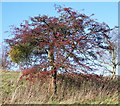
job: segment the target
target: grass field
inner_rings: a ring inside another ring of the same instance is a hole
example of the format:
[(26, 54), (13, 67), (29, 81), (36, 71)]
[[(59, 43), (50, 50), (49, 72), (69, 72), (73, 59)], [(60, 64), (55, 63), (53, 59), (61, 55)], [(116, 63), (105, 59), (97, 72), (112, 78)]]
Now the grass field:
[(0, 76), (2, 77), (1, 82), (2, 80), (0, 90), (1, 91), (0, 96), (2, 97), (1, 100), (2, 104), (46, 104), (118, 104), (119, 102), (118, 90), (118, 86), (120, 83), (117, 79), (117, 78), (113, 80), (106, 77), (103, 77), (97, 78), (97, 80), (92, 76), (88, 77), (84, 75), (79, 75), (74, 77), (73, 75), (58, 75), (57, 84), (58, 85), (57, 94), (55, 98), (52, 98), (52, 94), (50, 93), (49, 88), (50, 79), (45, 79), (45, 81), (44, 81), (41, 79), (37, 79), (35, 83), (31, 83), (25, 80), (26, 79), (21, 80), (17, 85), (17, 81), (20, 74), (19, 72), (1, 71), (1, 72)]

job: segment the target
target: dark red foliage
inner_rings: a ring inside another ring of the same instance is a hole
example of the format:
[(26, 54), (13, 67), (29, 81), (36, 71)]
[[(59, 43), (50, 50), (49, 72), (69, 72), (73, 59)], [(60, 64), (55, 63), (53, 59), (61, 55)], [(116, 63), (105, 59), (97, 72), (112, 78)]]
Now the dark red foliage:
[(22, 70), (22, 76), (19, 78), (22, 79), (22, 77), (29, 75), (36, 74), (37, 72), (37, 67), (33, 67), (31, 68)]
[[(24, 76), (30, 76), (31, 78), (30, 80), (35, 77), (32, 75), (36, 75), (40, 76), (45, 75), (45, 74), (49, 76), (57, 71), (67, 72), (72, 73), (70, 72), (88, 73), (95, 70), (97, 66), (94, 60), (97, 60), (101, 53), (96, 50), (102, 49), (102, 48), (107, 41), (105, 40), (109, 38), (109, 34), (110, 30), (111, 30), (107, 24), (97, 22), (88, 16), (84, 14), (79, 13), (70, 8), (63, 8), (59, 6), (56, 6), (57, 11), (60, 13), (60, 17), (50, 17), (45, 15), (32, 17), (30, 22), (25, 20), (25, 24), (21, 24), (19, 28), (15, 27), (13, 30), (14, 38), (5, 40), (10, 46), (11, 47), (17, 44), (29, 44), (27, 45), (33, 48), (29, 57), (29, 63), (31, 63), (29, 67), (33, 67), (24, 70), (23, 69), (21, 78)], [(34, 66), (35, 64), (39, 64), (39, 66)], [(50, 68), (54, 66), (54, 69)], [(48, 53), (50, 51), (51, 55)]]
[(64, 11), (69, 11), (69, 8), (64, 8)]

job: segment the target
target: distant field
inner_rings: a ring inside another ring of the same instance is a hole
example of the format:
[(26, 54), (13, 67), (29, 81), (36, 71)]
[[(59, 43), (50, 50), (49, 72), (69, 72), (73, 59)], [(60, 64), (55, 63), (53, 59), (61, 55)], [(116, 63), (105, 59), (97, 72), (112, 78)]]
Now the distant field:
[(44, 81), (39, 79), (38, 78), (36, 83), (30, 83), (24, 79), (20, 81), (18, 85), (17, 84), (17, 80), (20, 73), (19, 72), (1, 71), (2, 81), (2, 83), (0, 89), (1, 92), (0, 95), (2, 98), (2, 103), (5, 104), (11, 104), (9, 103), (18, 104), (43, 104), (41, 103), (48, 104), (117, 104), (119, 103), (118, 96), (118, 84), (120, 84), (117, 79), (111, 80), (106, 78), (98, 79), (100, 80), (95, 80), (94, 77), (90, 79), (87, 78), (89, 77), (84, 76), (80, 76), (82, 75), (73, 78), (72, 76), (64, 75), (58, 75), (58, 79), (57, 83), (58, 87), (57, 96), (55, 99), (52, 99), (52, 95), (49, 92), (49, 88), (48, 90), (49, 84), (49, 79), (47, 79)]

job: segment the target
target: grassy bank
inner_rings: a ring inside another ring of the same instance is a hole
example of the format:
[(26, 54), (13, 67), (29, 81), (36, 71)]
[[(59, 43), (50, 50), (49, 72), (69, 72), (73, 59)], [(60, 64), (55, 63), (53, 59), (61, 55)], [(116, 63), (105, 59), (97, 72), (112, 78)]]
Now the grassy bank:
[(1, 73), (2, 79), (2, 83), (0, 89), (2, 92), (0, 96), (2, 97), (2, 103), (5, 104), (11, 104), (9, 103), (18, 104), (42, 104), (40, 103), (49, 104), (118, 104), (118, 86), (120, 83), (117, 79), (115, 79), (113, 80), (106, 77), (93, 76), (81, 75), (70, 75), (66, 74), (62, 75), (58, 75), (58, 79), (57, 84), (58, 86), (57, 93), (56, 97), (53, 98), (52, 93), (51, 95), (49, 87), (50, 83), (50, 79), (49, 78), (44, 80), (42, 79), (37, 79), (35, 83), (30, 83), (24, 79), (22, 80), (17, 84), (17, 80), (20, 73), (18, 72), (14, 72), (4, 71), (2, 72)]

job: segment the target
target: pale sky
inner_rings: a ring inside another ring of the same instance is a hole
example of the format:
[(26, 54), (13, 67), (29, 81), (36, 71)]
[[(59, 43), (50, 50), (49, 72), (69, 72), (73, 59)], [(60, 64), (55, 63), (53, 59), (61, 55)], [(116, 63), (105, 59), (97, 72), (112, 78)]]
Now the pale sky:
[[(7, 38), (8, 34), (4, 33), (5, 31), (9, 31), (10, 27), (8, 26), (13, 25), (19, 26), (22, 21), (25, 20), (29, 19), (29, 17), (35, 16), (40, 14), (42, 15), (57, 16), (57, 13), (54, 8), (54, 4), (63, 5), (61, 6), (65, 5), (67, 7), (71, 7), (76, 10), (80, 11), (88, 15), (94, 14), (96, 15), (91, 18), (97, 19), (98, 22), (106, 22), (110, 27), (114, 27), (114, 26), (118, 25), (118, 3), (116, 2), (3, 2), (2, 5), (2, 31), (1, 30), (0, 32), (2, 32), (2, 38)], [(84, 11), (81, 10), (85, 9), (84, 10)]]

